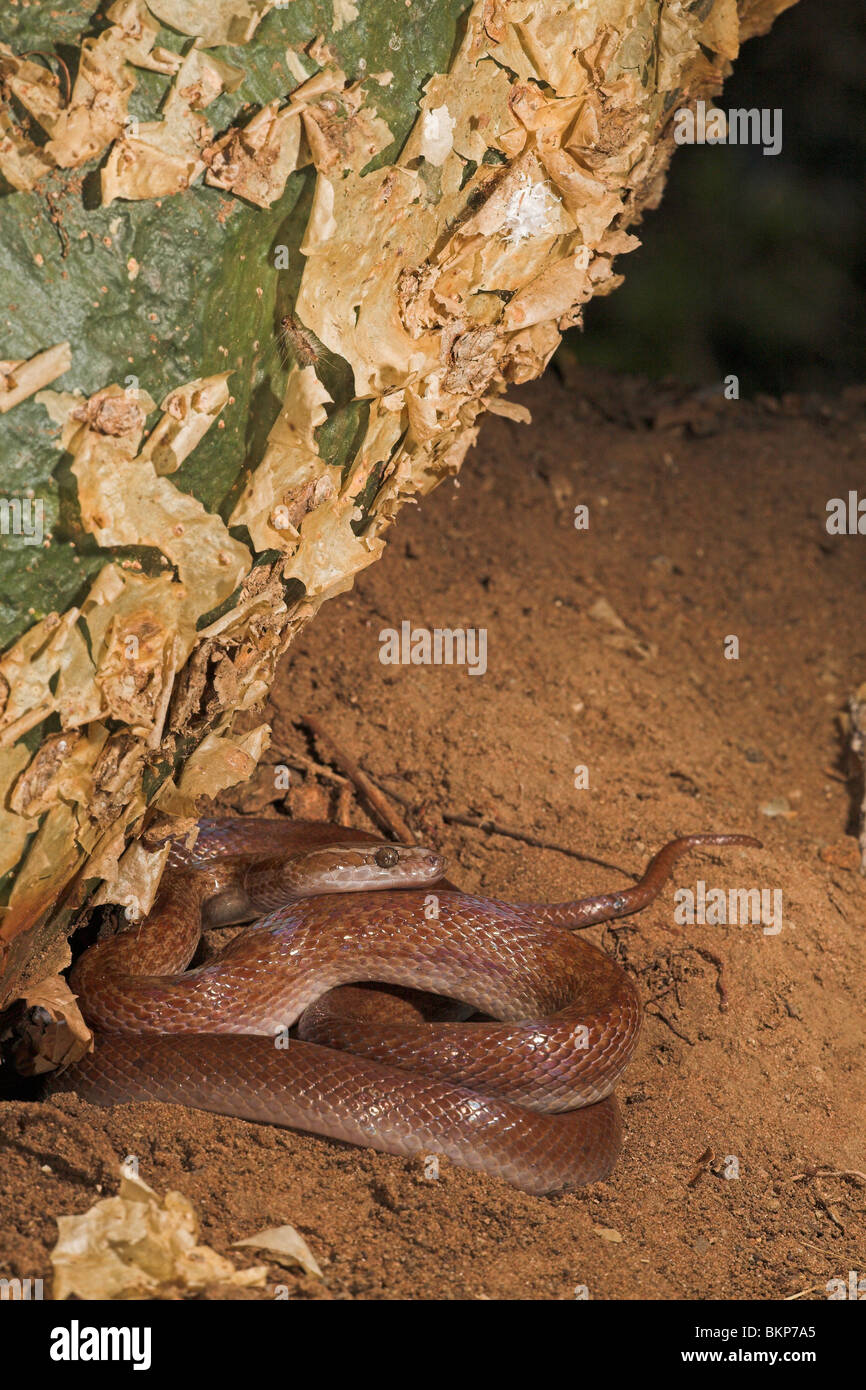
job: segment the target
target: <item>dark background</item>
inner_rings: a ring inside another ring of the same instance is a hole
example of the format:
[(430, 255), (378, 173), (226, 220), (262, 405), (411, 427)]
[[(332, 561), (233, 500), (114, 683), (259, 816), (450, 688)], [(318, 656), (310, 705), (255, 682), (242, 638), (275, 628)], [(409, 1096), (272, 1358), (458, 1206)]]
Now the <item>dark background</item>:
[(663, 203), (636, 230), (644, 244), (616, 264), (627, 280), (614, 294), (587, 306), (584, 331), (573, 330), (566, 341), (582, 363), (661, 377), (670, 374), (696, 385), (715, 383), (730, 372), (739, 375), (741, 394), (828, 391), (866, 380), (866, 0), (803, 0), (779, 17), (768, 34), (746, 43), (716, 104), (721, 107), (780, 107), (783, 113), (783, 145), (778, 156), (764, 156), (759, 146), (682, 146), (675, 151)]

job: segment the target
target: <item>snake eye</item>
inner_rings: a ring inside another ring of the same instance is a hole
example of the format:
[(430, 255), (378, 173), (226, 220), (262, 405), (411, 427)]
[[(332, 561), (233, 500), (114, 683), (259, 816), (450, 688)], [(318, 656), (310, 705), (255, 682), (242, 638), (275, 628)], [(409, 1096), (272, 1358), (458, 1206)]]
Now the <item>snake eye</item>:
[(399, 856), (398, 851), (392, 847), (382, 847), (376, 851), (374, 858), (377, 865), (384, 868), (388, 868), (393, 866), (398, 862)]

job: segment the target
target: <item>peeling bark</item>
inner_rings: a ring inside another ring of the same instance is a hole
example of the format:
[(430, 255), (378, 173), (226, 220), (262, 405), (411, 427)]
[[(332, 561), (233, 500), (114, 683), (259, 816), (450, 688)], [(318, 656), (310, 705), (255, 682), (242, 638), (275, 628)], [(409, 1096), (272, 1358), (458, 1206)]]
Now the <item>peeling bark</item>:
[[(621, 283), (617, 259), (640, 243), (627, 229), (661, 198), (676, 109), (717, 93), (743, 38), (763, 31), (790, 0), (708, 0), (691, 7), (638, 0), (481, 0), (470, 7), (449, 70), (431, 77), (400, 149), (378, 108), (395, 75), (348, 75), (329, 43), (359, 21), (354, 5), (337, 5), (332, 29), (287, 61), (286, 92), (216, 135), (203, 110), (242, 83), (271, 7), (267, 3), (117, 0), (101, 37), (83, 40), (79, 71), (67, 97), (48, 69), (0, 44), (0, 79), (8, 102), (0, 115), (0, 171), (20, 193), (103, 157), (102, 203), (188, 197), (194, 184), (270, 210), (306, 171), (315, 178), (306, 224), (292, 236), (299, 276), (283, 332), (290, 363), (283, 400), (264, 446), (225, 516), (171, 478), (233, 410), (230, 372), (177, 382), (148, 429), (156, 404), (141, 386), (108, 381), (88, 393), (43, 389), (69, 366), (66, 343), (32, 359), (0, 362), (0, 410), (12, 411), (33, 391), (61, 432), (84, 532), (106, 559), (79, 603), (36, 622), (0, 657), (0, 772), (5, 900), (0, 928), (0, 1007), (66, 963), (71, 916), (99, 886), (98, 899), (144, 913), (155, 895), (165, 850), (146, 848), (138, 839), (152, 817), (191, 818), (197, 797), (248, 778), (268, 741), (266, 725), (235, 737), (232, 718), (266, 699), (279, 657), (324, 600), (351, 588), (355, 575), (381, 555), (386, 531), (402, 505), (458, 472), (484, 410), (515, 411), (502, 398), (509, 386), (538, 376), (589, 300)], [(172, 85), (154, 121), (128, 124), (136, 69), (167, 74)], [(158, 44), (160, 20), (202, 40), (182, 57)], [(336, 416), (347, 425), (341, 448), (323, 448), (323, 432)], [(50, 138), (37, 148), (15, 115), (22, 107)], [(131, 548), (157, 557), (149, 567), (117, 554)], [(231, 64), (209, 51), (231, 36)], [(133, 314), (137, 261), (128, 270)]]

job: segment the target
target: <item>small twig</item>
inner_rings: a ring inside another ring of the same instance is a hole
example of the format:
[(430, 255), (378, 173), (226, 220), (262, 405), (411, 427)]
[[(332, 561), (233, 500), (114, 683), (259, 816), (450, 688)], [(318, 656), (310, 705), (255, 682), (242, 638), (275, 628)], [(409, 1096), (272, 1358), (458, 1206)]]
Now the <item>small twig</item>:
[(790, 1001), (778, 992), (774, 990), (773, 995), (779, 1003), (785, 1010), (789, 1017), (793, 1018), (798, 1021), (802, 1021), (802, 1016), (790, 1002)]
[(838, 1226), (843, 1237), (845, 1233), (845, 1224), (836, 1208), (832, 1207), (816, 1182), (815, 1187), (815, 1194), (820, 1205), (827, 1214), (834, 1226)]
[(349, 779), (338, 773), (326, 765), (300, 755), (291, 755), (284, 759), (285, 763), (296, 770), (312, 774), (332, 783), (341, 788), (351, 786)]
[(813, 1190), (820, 1207), (824, 1210), (831, 1221), (844, 1233), (846, 1229), (839, 1215), (820, 1185), (817, 1176), (813, 1179)]
[(449, 824), (456, 824), (498, 835), (519, 840), (537, 848), (552, 850), (582, 861), (596, 864), (606, 869), (610, 869), (634, 880), (640, 876), (620, 866), (556, 842), (543, 839), (523, 830), (505, 826), (488, 818), (476, 817), (455, 813), (445, 812), (442, 819)]
[(63, 225), (62, 216), (52, 195), (46, 191), (45, 196), (49, 211), (49, 217), (57, 232), (61, 246), (61, 259), (66, 259), (69, 253), (70, 245), (69, 238)]
[(646, 1000), (646, 1004), (656, 1003), (670, 994), (673, 988), (672, 984), (668, 986), (658, 994)]
[(416, 844), (416, 837), (382, 791), (363, 771), (355, 760), (340, 747), (329, 732), (325, 730), (315, 717), (305, 716), (299, 721), (309, 729), (317, 742), (321, 741), (330, 747), (332, 761), (351, 781), (381, 825), (398, 840), (408, 844)]
[(725, 983), (725, 967), (723, 959), (707, 948), (695, 945), (691, 947), (703, 958), (716, 966), (717, 972), (716, 986), (719, 997), (719, 1012), (726, 1012), (728, 1008), (728, 993)]
[(24, 58), (39, 56), (45, 58), (47, 69), (57, 82), (59, 91), (60, 84), (59, 80), (51, 67), (51, 62), (56, 61), (61, 65), (65, 79), (66, 91), (63, 101), (64, 107), (68, 105), (71, 97), (72, 83), (68, 67), (59, 54), (51, 54), (42, 50), (28, 50), (20, 55)]
[(810, 1293), (826, 1286), (819, 1283), (808, 1287), (794, 1294), (786, 1296), (782, 1301), (793, 1301), (803, 1297)]
[[(397, 791), (392, 786), (388, 786), (384, 789), (389, 798), (394, 800), (407, 809), (411, 811), (415, 804), (417, 799)], [(378, 779), (379, 783), (389, 781), (396, 775), (380, 773)], [(362, 771), (366, 772), (368, 776), (371, 776), (371, 780), (375, 780), (366, 768), (362, 766)]]
[(695, 1188), (709, 1169), (715, 1158), (714, 1152), (712, 1148), (708, 1147), (696, 1161), (697, 1166), (694, 1173), (687, 1183), (687, 1188)]
[(849, 728), (849, 743), (850, 751), (859, 761), (863, 785), (863, 793), (859, 810), (858, 838), (861, 854), (860, 873), (866, 876), (866, 686), (861, 686), (858, 691), (850, 696), (848, 702)]
[(352, 797), (352, 784), (346, 780), (339, 788), (337, 795), (337, 803), (335, 817), (337, 823), (347, 827), (351, 825), (351, 818), (350, 813)]
[(825, 1259), (830, 1252), (825, 1248), (820, 1247), (800, 1236), (798, 1238), (798, 1244), (806, 1247), (822, 1255)]
[(839, 1170), (822, 1168), (816, 1165), (808, 1168), (804, 1172), (793, 1177), (791, 1182), (810, 1181), (818, 1204), (837, 1228), (845, 1235), (846, 1228), (841, 1218), (820, 1184), (819, 1179), (829, 1177), (855, 1178), (858, 1183), (862, 1180), (866, 1181), (866, 1176), (858, 1170)]
[[(694, 1046), (694, 1041), (678, 1029), (668, 1017), (660, 1009), (654, 1009), (652, 1016), (657, 1017), (667, 1025), (673, 1033), (688, 1044)], [(649, 1012), (648, 1005), (644, 1012)]]
[(855, 1178), (866, 1184), (866, 1174), (858, 1170), (839, 1170), (817, 1166), (808, 1169), (802, 1173), (795, 1175), (791, 1178), (792, 1182), (802, 1181), (819, 1177), (828, 1177), (833, 1176), (847, 1178)]

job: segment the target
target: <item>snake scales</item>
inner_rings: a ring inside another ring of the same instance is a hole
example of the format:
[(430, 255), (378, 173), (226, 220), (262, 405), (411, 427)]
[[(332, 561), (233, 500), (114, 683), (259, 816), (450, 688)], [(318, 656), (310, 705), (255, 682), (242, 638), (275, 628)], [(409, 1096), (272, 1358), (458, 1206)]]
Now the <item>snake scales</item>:
[[(54, 1083), (100, 1105), (143, 1099), (170, 1102), (290, 1127), (397, 1154), (440, 1154), (538, 1195), (597, 1180), (610, 1173), (622, 1143), (621, 1121), (612, 1089), (635, 1049), (642, 1012), (636, 986), (620, 966), (573, 929), (639, 911), (656, 897), (679, 857), (693, 847), (759, 844), (745, 835), (698, 834), (671, 841), (653, 858), (637, 885), (564, 904), (509, 904), (460, 893), (442, 877), (444, 862), (427, 849), (386, 844), (369, 835), (324, 824), (246, 819), (202, 822), (192, 852), (175, 843), (154, 909), (145, 921), (89, 948), (74, 966), (71, 983), (97, 1036), (96, 1050)], [(215, 959), (189, 970), (204, 922), (217, 925), (256, 917)], [(446, 1000), (488, 1016), (469, 1023)], [(430, 994), (441, 997), (432, 1022), (420, 1001)], [(409, 988), (387, 991), (358, 982)]]

